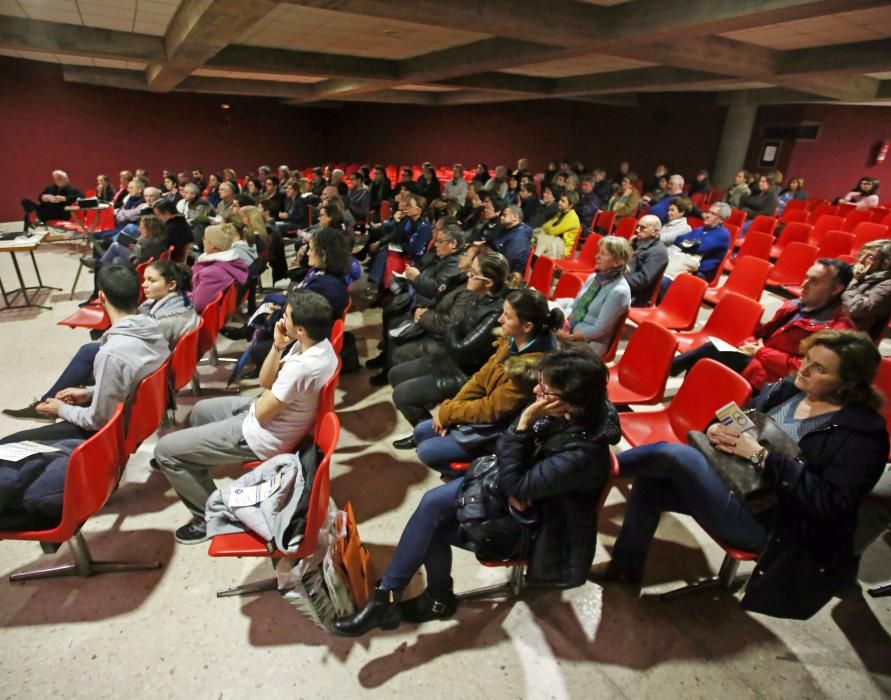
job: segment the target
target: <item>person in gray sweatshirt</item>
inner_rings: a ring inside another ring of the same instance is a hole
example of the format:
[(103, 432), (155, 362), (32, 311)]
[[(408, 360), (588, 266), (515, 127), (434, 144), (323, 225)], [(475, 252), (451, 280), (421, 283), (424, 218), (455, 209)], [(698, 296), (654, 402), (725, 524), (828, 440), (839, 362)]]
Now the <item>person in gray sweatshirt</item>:
[(44, 442), (71, 439), (86, 439), (102, 427), (111, 417), (117, 404), (128, 400), (141, 380), (160, 367), (169, 355), (168, 343), (161, 330), (158, 320), (150, 316), (137, 314), (139, 291), (139, 279), (134, 269), (120, 265), (111, 265), (100, 270), (98, 274), (99, 298), (107, 313), (112, 324), (102, 337), (93, 365), (94, 386), (85, 388), (71, 387), (63, 389), (37, 406), (37, 412), (46, 417), (62, 419), (56, 423), (16, 433), (0, 440), (3, 443), (31, 440)]

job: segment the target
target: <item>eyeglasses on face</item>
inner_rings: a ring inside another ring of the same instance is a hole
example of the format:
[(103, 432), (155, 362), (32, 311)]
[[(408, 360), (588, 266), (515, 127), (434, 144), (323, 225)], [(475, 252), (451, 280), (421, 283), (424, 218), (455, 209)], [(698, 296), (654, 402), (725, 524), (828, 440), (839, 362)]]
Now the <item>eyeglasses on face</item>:
[(469, 279), (476, 279), (484, 281), (491, 281), (491, 279), (483, 275), (479, 272), (477, 272), (472, 269), (470, 269), (467, 274)]
[(555, 392), (546, 390), (544, 382), (542, 373), (540, 371), (538, 374), (538, 386), (540, 390), (539, 393), (540, 396), (556, 400), (563, 399), (562, 394)]

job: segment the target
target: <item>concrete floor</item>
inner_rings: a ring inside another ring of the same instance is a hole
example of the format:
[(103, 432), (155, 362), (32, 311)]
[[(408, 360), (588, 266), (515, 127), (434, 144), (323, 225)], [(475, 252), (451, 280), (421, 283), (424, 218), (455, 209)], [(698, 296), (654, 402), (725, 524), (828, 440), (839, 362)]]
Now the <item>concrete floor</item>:
[[(161, 559), (159, 571), (9, 584), (7, 574), (68, 559), (67, 551), (46, 557), (35, 543), (11, 541), (0, 544), (0, 685), (3, 697), (176, 698), (341, 698), (364, 691), (387, 697), (609, 698), (674, 697), (883, 698), (891, 693), (891, 600), (854, 595), (833, 602), (808, 622), (783, 621), (742, 612), (731, 592), (704, 593), (671, 602), (660, 601), (658, 593), (717, 570), (722, 552), (686, 517), (664, 516), (640, 598), (621, 587), (586, 586), (571, 591), (533, 594), (516, 601), (464, 604), (453, 620), (371, 634), (356, 641), (329, 636), (302, 618), (274, 592), (246, 598), (216, 599), (214, 591), (271, 574), (268, 561), (210, 558), (205, 547), (176, 545), (172, 531), (186, 521), (186, 512), (148, 463), (155, 440), (151, 439), (132, 457), (119, 490), (84, 529), (95, 557), (105, 559)], [(366, 370), (342, 377), (337, 409), (344, 428), (332, 471), (333, 497), (340, 506), (351, 500), (378, 569), (385, 567), (403, 526), (423, 493), (440, 482), (408, 453), (393, 451), (389, 441), (408, 434), (409, 426), (393, 409), (388, 388), (370, 388)], [(37, 256), (45, 282), (67, 289), (42, 295), (52, 310), (0, 311), (0, 385), (4, 390), (3, 406), (20, 407), (43, 392), (87, 334), (56, 325), (91, 289), (92, 275), (83, 275), (73, 301), (68, 296), (80, 253), (67, 243), (41, 246)], [(506, 571), (484, 569), (467, 553), (456, 554), (455, 580), (461, 590), (503, 579)], [(356, 310), (346, 324), (358, 337), (361, 357), (373, 355), (381, 318), (378, 310)], [(866, 585), (891, 578), (888, 537), (866, 552), (860, 578)], [(605, 560), (620, 525), (624, 498), (614, 489), (603, 515), (597, 561)], [(229, 370), (201, 367), (202, 386), (220, 388)], [(14, 279), (8, 256), (0, 255), (0, 277), (8, 288)], [(24, 428), (27, 424), (0, 416), (0, 435)], [(184, 397), (178, 415), (184, 419), (194, 399)], [(221, 354), (240, 346), (220, 338)], [(221, 480), (238, 474), (238, 469), (220, 469)], [(767, 314), (781, 301), (772, 297)]]

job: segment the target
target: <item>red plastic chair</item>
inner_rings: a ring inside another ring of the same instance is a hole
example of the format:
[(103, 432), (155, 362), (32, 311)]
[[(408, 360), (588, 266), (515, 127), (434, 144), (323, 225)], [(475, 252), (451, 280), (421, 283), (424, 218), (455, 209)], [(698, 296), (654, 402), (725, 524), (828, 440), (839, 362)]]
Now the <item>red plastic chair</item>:
[(851, 251), (855, 255), (865, 243), (880, 239), (887, 238), (889, 227), (881, 224), (865, 221), (857, 224), (853, 231), (855, 238)]
[(236, 313), (238, 306), (238, 291), (237, 286), (233, 284), (228, 287), (223, 294), (218, 317), (218, 321), (219, 329), (222, 329), (231, 317)]
[(745, 256), (738, 261), (731, 271), (725, 282), (721, 287), (708, 289), (705, 294), (704, 301), (711, 304), (717, 304), (727, 294), (732, 292), (754, 300), (759, 300), (764, 290), (768, 276), (773, 266), (769, 261), (753, 256)]
[(610, 375), (607, 389), (609, 398), (614, 404), (653, 404), (663, 401), (665, 387), (678, 342), (676, 336), (670, 331), (652, 322), (644, 322), (633, 333), (619, 362), (610, 368)]
[(552, 300), (570, 298), (575, 298), (581, 289), (586, 279), (585, 275), (576, 273), (566, 272), (560, 277), (550, 298)]
[(825, 215), (816, 219), (816, 224), (809, 221), (813, 226), (807, 242), (811, 245), (819, 246), (823, 238), (829, 231), (836, 230), (841, 230), (841, 226), (843, 222), (843, 217), (832, 215)]
[(204, 322), (203, 318), (199, 318), (198, 324), (190, 331), (185, 334), (178, 340), (170, 359), (170, 377), (174, 392), (179, 391), (191, 382), (196, 370), (198, 357), (197, 353), (200, 336)]
[(726, 222), (736, 226), (741, 227), (746, 220), (747, 216), (745, 211), (738, 209), (731, 209), (731, 212), (729, 216), (726, 220)]
[(796, 222), (791, 222), (786, 225), (780, 234), (775, 245), (771, 248), (770, 258), (775, 259), (779, 257), (785, 247), (792, 242), (808, 243), (808, 239), (811, 233), (812, 227), (806, 223)]
[(599, 210), (592, 222), (592, 231), (604, 236), (610, 235), (615, 223), (616, 213), (612, 211)]
[(839, 231), (829, 231), (822, 239), (818, 247), (819, 253), (818, 257), (825, 257), (836, 258), (842, 255), (851, 254), (856, 241), (855, 233)]
[(69, 459), (65, 478), (61, 519), (57, 526), (41, 530), (0, 531), (0, 540), (21, 540), (36, 541), (50, 545), (60, 545), (67, 540), (74, 562), (28, 572), (21, 572), (10, 575), (10, 581), (17, 581), (73, 575), (86, 576), (102, 573), (125, 571), (140, 571), (160, 568), (160, 562), (136, 563), (94, 561), (81, 529), (85, 522), (102, 508), (116, 488), (127, 457), (124, 446), (123, 427), (123, 405), (119, 404), (109, 421), (96, 433), (75, 448)]
[[(317, 436), (316, 443), (324, 455), (313, 480), (310, 495), (304, 537), (297, 551), (293, 554), (287, 555), (278, 551), (269, 551), (267, 543), (252, 533), (243, 533), (217, 536), (212, 539), (208, 552), (210, 556), (221, 557), (265, 557), (299, 559), (308, 556), (317, 548), (319, 531), (326, 521), (330, 496), (330, 478), (331, 460), (340, 437), (340, 422), (335, 413), (330, 412), (323, 416)], [(275, 589), (276, 579), (241, 586), (218, 592), (217, 597), (223, 597)]]
[(817, 206), (831, 204), (825, 200), (820, 198), (808, 198), (806, 201), (806, 208), (808, 212), (813, 211)]
[(70, 315), (57, 323), (57, 325), (66, 326), (73, 329), (78, 328), (101, 331), (108, 329), (111, 325), (110, 320), (103, 306), (98, 302), (96, 302), (80, 308)]
[(731, 226), (726, 227), (730, 235), (730, 243), (727, 251), (715, 271), (712, 278), (708, 283), (708, 288), (716, 288), (727, 266), (730, 261), (734, 248), (737, 243), (740, 231), (737, 227)]
[[(687, 222), (691, 229), (695, 229), (700, 227), (704, 225), (704, 219), (692, 216), (687, 216), (686, 218)], [(727, 226), (727, 222), (725, 222), (725, 229)], [(739, 230), (739, 225), (735, 227)]]
[(794, 210), (803, 211), (807, 212), (807, 201), (799, 199), (791, 199), (787, 204), (784, 213), (790, 211)]
[(883, 223), (888, 224), (884, 220), (891, 215), (891, 209), (884, 207), (875, 207), (869, 210), (870, 216), (869, 221), (875, 223)]
[(342, 350), (344, 337), (344, 321), (341, 319), (337, 319), (332, 323), (331, 337), (330, 341), (335, 353), (339, 356)]
[(752, 389), (743, 377), (712, 359), (702, 359), (693, 366), (673, 400), (663, 410), (642, 412), (624, 412), (619, 414), (622, 435), (633, 447), (659, 441), (686, 444), (687, 433), (692, 430), (702, 431), (715, 417), (716, 410), (733, 400), (741, 407), (748, 399)]
[(174, 252), (175, 246), (171, 245), (166, 251), (160, 254), (159, 259), (162, 260), (170, 260)]
[(746, 235), (735, 257), (725, 265), (726, 269), (733, 270), (736, 264), (742, 259), (746, 257), (755, 257), (767, 261), (773, 246), (773, 236), (765, 232), (754, 232)]
[(802, 243), (790, 243), (777, 260), (767, 280), (767, 286), (800, 285), (804, 279), (808, 269), (812, 266), (819, 256), (819, 251), (817, 247)]
[(533, 265), (531, 275), (528, 283), (528, 287), (539, 291), (547, 297), (550, 295), (550, 291), (555, 265), (555, 260), (545, 256), (539, 256)]
[(854, 209), (847, 213), (846, 214), (842, 225), (841, 230), (849, 232), (853, 232), (860, 222), (870, 222), (871, 214), (869, 210), (862, 210)]
[(125, 448), (128, 454), (133, 454), (142, 442), (155, 432), (162, 423), (167, 405), (167, 398), (169, 367), (169, 357), (160, 367), (141, 380), (133, 396), (129, 417), (125, 433)]
[(599, 248), (599, 242), (604, 237), (596, 233), (590, 233), (586, 239), (582, 247), (578, 258), (573, 260), (559, 260), (555, 261), (555, 270), (562, 272), (572, 272), (589, 274), (595, 270), (595, 261)]
[(758, 215), (754, 219), (746, 234), (753, 232), (762, 231), (774, 235), (779, 221), (774, 217), (770, 216)]
[(716, 337), (736, 346), (752, 335), (764, 312), (763, 306), (753, 299), (730, 292), (723, 297), (705, 323), (699, 330), (677, 334), (679, 352), (686, 352), (704, 345), (710, 337)]
[[(787, 205), (782, 214), (779, 218), (779, 222), (785, 225), (793, 223), (806, 223), (808, 215), (806, 211), (802, 208), (791, 208)], [(801, 202), (803, 204), (802, 200), (791, 200)]]
[(614, 360), (617, 353), (619, 343), (623, 334), (623, 329), (628, 317), (627, 311), (617, 322), (614, 333), (609, 346), (604, 354), (600, 358), (605, 364)]
[(639, 325), (645, 321), (651, 321), (671, 330), (688, 330), (692, 328), (696, 320), (700, 305), (708, 285), (705, 280), (683, 272), (678, 276), (669, 287), (660, 305), (650, 308), (630, 308), (629, 313), (630, 320)]
[(821, 216), (828, 215), (837, 215), (838, 209), (836, 206), (826, 203), (822, 203), (813, 208), (810, 212), (807, 221), (807, 223), (814, 225), (818, 222)]
[(199, 360), (214, 347), (215, 341), (221, 326), (219, 322), (220, 314), (220, 308), (224, 292), (220, 291), (201, 313), (201, 317), (203, 322), (199, 336), (196, 361)]
[(638, 219), (631, 217), (625, 217), (618, 222), (612, 235), (624, 238), (629, 241), (634, 234), (635, 234), (638, 223)]

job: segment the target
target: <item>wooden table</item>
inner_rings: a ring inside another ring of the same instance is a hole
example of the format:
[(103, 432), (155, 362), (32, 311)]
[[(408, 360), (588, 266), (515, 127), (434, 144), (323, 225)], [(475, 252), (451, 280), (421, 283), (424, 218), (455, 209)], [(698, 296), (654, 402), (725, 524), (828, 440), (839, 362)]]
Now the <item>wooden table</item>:
[[(9, 253), (20, 286), (15, 289), (7, 290), (0, 279), (0, 294), (2, 294), (5, 305), (0, 311), (24, 308), (33, 308), (50, 309), (51, 307), (34, 303), (33, 298), (35, 293), (43, 289), (60, 290), (43, 284), (35, 256), (33, 251), (40, 245), (47, 232), (40, 232), (24, 238), (7, 241), (0, 241), (0, 253)], [(28, 252), (37, 278), (38, 285), (34, 286), (27, 286), (15, 253)], [(24, 299), (24, 304), (16, 304), (12, 303), (20, 296)]]

